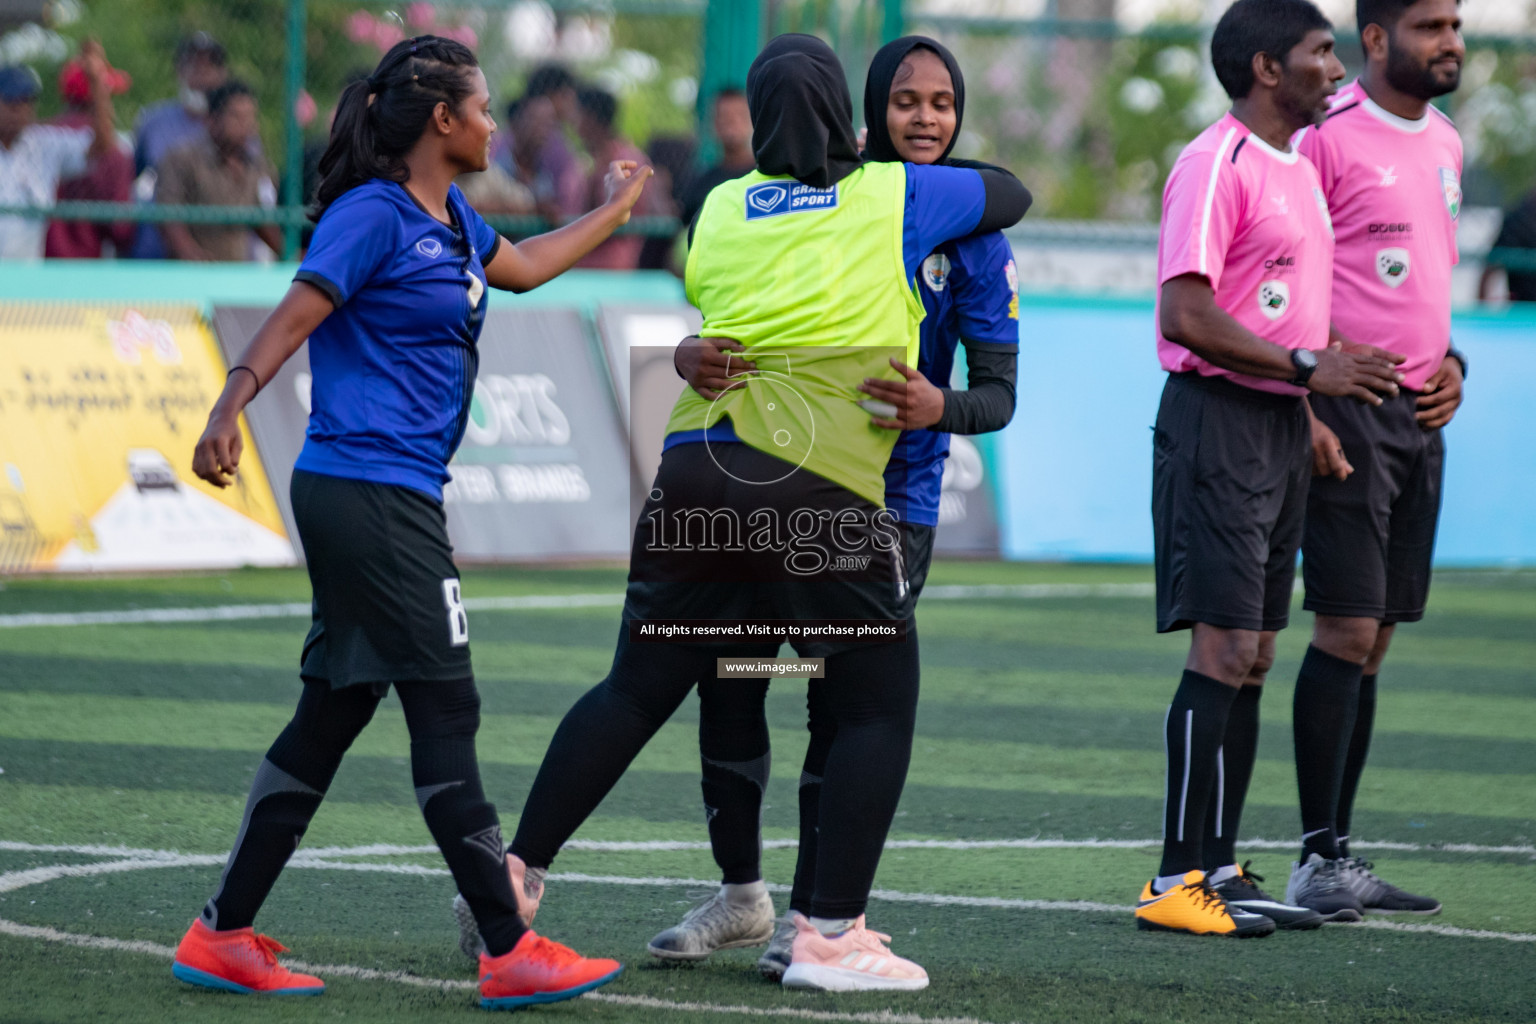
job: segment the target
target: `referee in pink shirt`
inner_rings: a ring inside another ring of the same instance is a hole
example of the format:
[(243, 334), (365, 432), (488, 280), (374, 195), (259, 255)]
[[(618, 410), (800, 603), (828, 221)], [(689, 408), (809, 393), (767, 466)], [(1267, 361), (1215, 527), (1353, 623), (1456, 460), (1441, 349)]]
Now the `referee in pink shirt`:
[(1441, 903), (1384, 883), (1348, 847), (1352, 806), (1366, 758), (1376, 703), (1377, 675), (1397, 623), (1419, 621), (1425, 610), (1440, 503), (1444, 452), (1441, 430), (1460, 406), (1467, 361), (1450, 342), (1450, 282), (1458, 256), (1455, 231), (1461, 198), (1462, 143), (1454, 125), (1428, 102), (1457, 88), (1464, 52), (1457, 0), (1357, 0), (1356, 10), (1367, 64), (1361, 78), (1339, 92), (1324, 123), (1303, 133), (1297, 146), (1317, 167), (1337, 232), (1331, 318), (1336, 335), (1403, 356), (1401, 393), (1375, 408), (1321, 395), (1311, 399), (1314, 466), (1303, 537), (1305, 608), (1316, 613), (1314, 633), (1297, 681), (1294, 702), (1294, 739), (1303, 835), (1300, 859), (1288, 890), (1288, 901), (1310, 906), (1353, 902), (1357, 912), (1434, 914)]
[(1212, 63), (1233, 108), (1182, 151), (1165, 187), (1159, 247), (1158, 355), (1168, 376), (1154, 432), (1153, 508), (1159, 632), (1192, 629), (1189, 657), (1166, 719), (1167, 783), (1161, 868), (1144, 890), (1134, 914), (1140, 929), (1243, 936), (1321, 925), (1320, 913), (1272, 901), (1236, 862), (1234, 843), (1257, 745), (1259, 694), (1274, 657), (1274, 634), (1286, 625), (1312, 462), (1306, 392), (1375, 404), (1398, 393), (1399, 375), (1385, 352), (1330, 343), (1329, 315), (1335, 241), (1318, 172), (1290, 143), (1295, 133), (1321, 120), (1345, 70), (1334, 53), (1332, 25), (1309, 0), (1239, 0), (1220, 18), (1211, 40)]

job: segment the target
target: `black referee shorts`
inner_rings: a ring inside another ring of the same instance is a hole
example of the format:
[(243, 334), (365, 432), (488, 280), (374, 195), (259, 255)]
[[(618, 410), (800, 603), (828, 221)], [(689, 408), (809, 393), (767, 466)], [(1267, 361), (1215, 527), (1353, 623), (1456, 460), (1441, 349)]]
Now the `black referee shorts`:
[[(689, 443), (666, 450), (636, 526), (625, 607), (625, 620), (648, 621), (668, 619), (903, 622), (911, 616), (914, 598), (907, 576), (901, 525), (875, 505), (832, 481), (741, 443)], [(806, 641), (792, 644), (803, 657), (823, 657), (849, 647), (839, 642)]]
[(1204, 377), (1192, 372), (1168, 376), (1154, 429), (1153, 512), (1158, 632), (1179, 630), (1201, 623), (1224, 628), (1263, 631), (1280, 630), (1287, 624), (1311, 470), (1310, 429), (1301, 397), (1260, 392), (1219, 377)]
[(1345, 399), (1314, 396), (1311, 401), (1314, 414), (1337, 434), (1354, 472), (1342, 482), (1328, 477), (1313, 480), (1308, 501), (1303, 547), (1304, 608), (1324, 615), (1373, 618), (1388, 624), (1417, 621), (1423, 617), (1430, 583), (1432, 555), (1441, 502), (1444, 456), (1443, 432), (1422, 430), (1415, 419), (1418, 393), (1405, 390), (1376, 408)]
[(465, 679), (472, 675), (467, 622), (441, 503), (411, 488), (315, 474), (295, 469), (291, 485), (292, 505), (313, 589), (313, 624), (304, 645), (301, 674), (330, 682), (333, 689), (358, 684)]

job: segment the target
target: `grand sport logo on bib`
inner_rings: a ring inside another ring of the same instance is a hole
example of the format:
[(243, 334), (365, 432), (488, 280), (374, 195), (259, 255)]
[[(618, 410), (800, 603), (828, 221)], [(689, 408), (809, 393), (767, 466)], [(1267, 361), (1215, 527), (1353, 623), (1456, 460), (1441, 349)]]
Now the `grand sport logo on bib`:
[(435, 259), (443, 253), (443, 245), (438, 239), (431, 237), (426, 237), (419, 240), (415, 245), (415, 249), (426, 258)]
[(1290, 298), (1289, 288), (1286, 282), (1279, 280), (1270, 280), (1262, 283), (1259, 287), (1257, 297), (1261, 312), (1270, 320), (1278, 320), (1289, 308)]
[(835, 208), (838, 204), (837, 186), (821, 189), (794, 182), (775, 182), (763, 182), (749, 187), (745, 194), (745, 216), (748, 221), (787, 214)]
[(1399, 287), (1408, 279), (1410, 271), (1410, 256), (1407, 249), (1398, 247), (1380, 249), (1375, 256), (1375, 266), (1378, 276), (1383, 283), (1394, 289)]
[(922, 276), (925, 283), (931, 292), (938, 293), (944, 291), (951, 266), (949, 259), (943, 253), (934, 253), (925, 259), (922, 265)]

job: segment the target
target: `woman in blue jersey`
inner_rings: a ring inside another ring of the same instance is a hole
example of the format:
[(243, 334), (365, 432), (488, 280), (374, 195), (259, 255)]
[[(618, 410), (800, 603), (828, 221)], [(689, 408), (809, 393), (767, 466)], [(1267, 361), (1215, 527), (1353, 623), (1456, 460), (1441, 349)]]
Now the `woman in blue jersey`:
[(441, 495), (449, 460), (463, 436), (474, 382), (488, 287), (525, 292), (566, 270), (625, 222), (651, 170), (627, 162), (610, 167), (606, 205), (564, 228), (514, 245), (486, 225), (452, 183), (457, 174), (485, 169), (494, 122), (486, 82), (470, 49), (450, 40), (425, 35), (393, 46), (370, 77), (345, 89), (320, 169), (319, 216), (311, 247), (287, 294), (258, 331), (229, 378), (195, 450), (193, 469), (203, 480), (226, 487), (240, 465), (240, 411), (307, 338), (312, 376), (312, 418), (292, 478), (292, 505), (313, 588), (313, 622), (302, 655), (303, 692), (296, 712), (259, 767), (221, 884), (176, 950), (174, 974), (190, 983), (236, 992), (315, 994), (325, 989), (321, 979), (289, 972), (275, 958), (280, 945), (253, 932), (252, 921), (323, 798), (343, 755), (393, 684), (409, 727), (414, 792), (430, 830), (485, 937), (487, 951), (479, 966), (481, 1005), (498, 1010), (571, 997), (614, 978), (622, 968), (612, 960), (588, 960), (531, 932), (520, 919), (495, 809), (483, 795), (474, 746), (480, 706), (469, 657), (468, 624), (445, 526)]
[[(916, 286), (925, 308), (917, 369), (898, 364), (903, 381), (868, 380), (862, 390), (897, 410), (892, 418), (876, 417), (880, 426), (903, 430), (886, 468), (886, 505), (901, 522), (908, 577), (915, 601), (925, 581), (939, 518), (940, 491), (951, 433), (976, 434), (999, 430), (1010, 421), (1014, 408), (1018, 340), (1017, 295), (1011, 245), (997, 232), (944, 243), (924, 260)], [(789, 965), (795, 929), (787, 914), (775, 931), (773, 905), (762, 880), (760, 831), (763, 785), (733, 766), (768, 761), (770, 739), (764, 710), (768, 680), (708, 679), (699, 681), (701, 763), (711, 845), (724, 879), (720, 891), (650, 943), (651, 954), (666, 959), (701, 960), (718, 949), (758, 944), (773, 936), (758, 966), (765, 976), (778, 980)], [(864, 91), (867, 160), (979, 167), (949, 158), (963, 118), (965, 87), (959, 66), (947, 48), (927, 37), (907, 36), (886, 45), (873, 56)], [(790, 911), (808, 915), (818, 849), (817, 829), (822, 781), (835, 727), (823, 708), (828, 681), (812, 679), (809, 688), (810, 740), (799, 786), (801, 833)], [(708, 398), (756, 367), (742, 361), (740, 344), (730, 340), (690, 338), (678, 348), (678, 372)], [(956, 349), (965, 344), (969, 390), (949, 389)]]
[[(857, 406), (859, 382), (874, 368), (896, 375), (858, 346), (867, 337), (899, 338), (902, 353), (914, 349), (921, 310), (908, 287), (926, 254), (951, 239), (1012, 225), (1028, 206), (1028, 192), (1007, 172), (862, 163), (854, 142), (850, 101), (842, 68), (829, 47), (811, 36), (778, 36), (755, 60), (747, 78), (757, 171), (712, 191), (695, 225), (686, 286), (708, 324), (734, 320), (742, 335), (767, 334), (746, 348), (786, 368), (780, 389), (736, 394), (726, 417), (686, 393), (679, 401), (652, 491), (637, 525), (623, 622), (611, 671), (564, 718), (540, 769), (511, 847), (532, 898), (554, 857), (698, 681), (714, 677), (718, 656), (772, 657), (778, 642), (651, 643), (646, 624), (669, 619), (710, 620), (730, 629), (748, 620), (882, 620), (908, 626), (910, 594), (898, 549), (880, 544), (884, 469), (893, 442)], [(827, 716), (837, 726), (828, 754), (819, 830), (825, 851), (795, 945), (796, 964), (784, 981), (811, 988), (920, 989), (928, 983), (922, 968), (893, 954), (864, 922), (864, 909), (909, 760), (917, 690), (916, 639), (866, 643), (792, 641), (802, 654), (826, 656)], [(787, 523), (794, 533), (790, 555), (771, 537), (756, 536), (724, 553), (671, 544), (666, 531), (696, 512), (716, 523)], [(803, 442), (773, 424), (780, 400), (815, 405), (816, 443), (847, 456), (845, 461), (803, 448), (799, 462), (781, 456)], [(863, 552), (864, 572), (816, 572), (797, 562), (851, 523), (842, 540)], [(754, 777), (761, 764), (735, 766)], [(838, 962), (861, 965), (852, 973), (837, 969)]]

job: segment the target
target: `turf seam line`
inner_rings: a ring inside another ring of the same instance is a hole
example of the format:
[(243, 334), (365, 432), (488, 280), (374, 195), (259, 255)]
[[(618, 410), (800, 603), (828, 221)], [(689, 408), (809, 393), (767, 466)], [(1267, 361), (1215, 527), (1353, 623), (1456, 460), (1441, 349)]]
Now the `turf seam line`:
[[(199, 607), (111, 610), (71, 613), (17, 613), (0, 615), (0, 628), (66, 627), (100, 625), (171, 624), (282, 618), (311, 618), (311, 603), (284, 603), (219, 605)], [(1022, 599), (1045, 599), (1095, 597), (1150, 597), (1156, 594), (1152, 583), (1107, 583), (1103, 584), (1043, 584), (937, 585), (928, 587), (923, 594), (927, 600), (969, 600), (989, 598)], [(468, 611), (548, 610), (622, 606), (624, 599), (623, 593), (582, 593), (566, 595), (536, 595), (469, 598), (462, 602)]]

